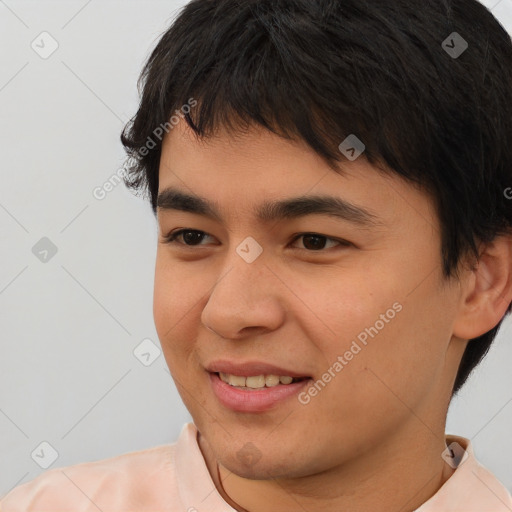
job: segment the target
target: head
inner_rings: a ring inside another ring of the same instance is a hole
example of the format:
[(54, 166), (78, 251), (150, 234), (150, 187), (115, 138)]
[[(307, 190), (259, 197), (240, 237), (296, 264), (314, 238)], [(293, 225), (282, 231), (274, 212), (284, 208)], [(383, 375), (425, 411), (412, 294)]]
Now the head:
[[(270, 449), (269, 432), (281, 425), (272, 445), (276, 457), (265, 469), (275, 475), (291, 473), (282, 461), (293, 459), (299, 476), (306, 456), (294, 451), (321, 417), (314, 434), (323, 440), (309, 456), (310, 469), (342, 455), (331, 450), (341, 434), (346, 441), (344, 457), (384, 439), (419, 412), (442, 424), (450, 400), (485, 355), (511, 307), (512, 155), (512, 46), (510, 37), (488, 10), (475, 0), (438, 1), (272, 0), (193, 0), (180, 12), (147, 61), (140, 80), (142, 95), (139, 110), (121, 136), (129, 154), (127, 185), (148, 195), (160, 229), (155, 279), (155, 323), (169, 367), (183, 399), (200, 431), (207, 434), (228, 466), (242, 468), (229, 440), (252, 441), (264, 451)], [(219, 359), (267, 361), (312, 379), (303, 389), (302, 399), (260, 413), (236, 412), (217, 402), (206, 366)], [(344, 201), (344, 219), (326, 214), (326, 196)], [(344, 142), (362, 141), (362, 153), (353, 161)], [(462, 49), (456, 31), (469, 45), (460, 55), (450, 54), (444, 42)], [(181, 227), (193, 232), (170, 243), (165, 239)], [(282, 426), (288, 414), (295, 433)], [(193, 197), (207, 199), (214, 213)], [(243, 258), (244, 248), (256, 257), (251, 261)], [(253, 468), (245, 468), (248, 475), (263, 477)], [(289, 201), (278, 208), (262, 204)]]

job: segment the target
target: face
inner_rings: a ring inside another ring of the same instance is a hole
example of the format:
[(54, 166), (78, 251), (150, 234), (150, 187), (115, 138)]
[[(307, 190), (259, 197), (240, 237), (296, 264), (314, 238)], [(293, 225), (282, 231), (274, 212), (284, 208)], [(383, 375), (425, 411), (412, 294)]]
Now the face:
[[(256, 479), (306, 476), (357, 458), (379, 446), (390, 445), (401, 435), (443, 423), (460, 354), (453, 347), (452, 330), (460, 289), (454, 282), (442, 280), (439, 225), (429, 197), (397, 177), (384, 174), (361, 157), (352, 162), (344, 158), (337, 173), (301, 141), (288, 141), (257, 127), (233, 137), (223, 130), (207, 141), (197, 140), (184, 121), (170, 132), (164, 141), (159, 174), (160, 205), (157, 214), (159, 230), (154, 296), (154, 317), (165, 358), (184, 403), (221, 464), (238, 475)], [(201, 198), (211, 204), (211, 212), (196, 201), (178, 201), (176, 192)], [(279, 375), (300, 378), (290, 384), (275, 384)], [(222, 382), (217, 372), (232, 374), (231, 384)], [(263, 204), (289, 202), (280, 208), (263, 208)], [(332, 198), (329, 209), (318, 198)], [(310, 203), (304, 200), (312, 195), (318, 199)], [(290, 202), (302, 197), (299, 207)], [(246, 389), (264, 383), (263, 389)]]

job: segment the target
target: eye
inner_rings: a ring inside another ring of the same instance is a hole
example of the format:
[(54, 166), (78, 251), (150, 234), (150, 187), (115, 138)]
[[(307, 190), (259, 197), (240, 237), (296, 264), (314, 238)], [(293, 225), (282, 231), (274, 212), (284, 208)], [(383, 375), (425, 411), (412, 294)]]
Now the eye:
[(188, 229), (184, 228), (186, 229), (181, 229), (170, 234), (164, 238), (163, 242), (167, 244), (175, 244), (177, 238), (183, 236), (184, 243), (179, 244), (192, 247), (199, 244), (195, 243), (196, 242), (201, 241), (205, 235), (208, 236), (207, 233), (197, 230)]
[[(310, 252), (314, 251), (319, 252), (326, 248), (326, 241), (333, 242), (339, 246), (344, 247), (352, 245), (350, 242), (344, 240), (331, 238), (317, 233), (301, 233), (296, 235), (295, 235), (291, 242), (292, 244), (301, 238), (304, 239), (303, 243), (306, 248), (297, 247), (298, 249)], [(187, 247), (193, 247), (200, 244), (205, 238), (211, 236), (202, 231), (185, 228), (169, 234), (168, 236), (164, 238), (163, 242), (167, 244), (176, 244), (183, 245)], [(183, 242), (177, 242), (176, 240), (182, 237)]]
[(300, 250), (313, 251), (322, 251), (326, 245), (325, 241), (330, 241), (341, 246), (349, 246), (353, 244), (344, 240), (340, 240), (328, 237), (320, 234), (314, 233), (302, 233), (297, 235), (293, 238), (292, 243), (302, 238), (304, 239), (303, 242), (305, 249), (299, 247)]

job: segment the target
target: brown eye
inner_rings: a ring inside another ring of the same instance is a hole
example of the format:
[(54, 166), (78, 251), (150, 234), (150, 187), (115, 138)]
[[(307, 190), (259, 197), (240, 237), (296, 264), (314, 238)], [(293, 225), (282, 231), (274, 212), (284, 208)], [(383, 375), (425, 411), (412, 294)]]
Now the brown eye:
[(333, 242), (341, 246), (348, 246), (351, 244), (348, 242), (343, 240), (339, 240), (327, 237), (323, 235), (314, 233), (303, 233), (296, 236), (293, 240), (293, 242), (297, 241), (298, 239), (303, 238), (303, 242), (304, 248), (299, 247), (299, 249), (310, 251), (321, 251), (326, 248), (327, 241)]
[[(188, 229), (182, 229), (170, 234), (170, 235), (165, 238), (164, 243), (168, 243), (170, 244), (175, 243), (179, 243), (186, 246), (193, 246), (200, 245), (200, 243), (204, 238), (205, 236), (209, 236), (204, 232), (196, 230)], [(176, 242), (177, 237), (182, 237), (184, 243), (180, 242)]]

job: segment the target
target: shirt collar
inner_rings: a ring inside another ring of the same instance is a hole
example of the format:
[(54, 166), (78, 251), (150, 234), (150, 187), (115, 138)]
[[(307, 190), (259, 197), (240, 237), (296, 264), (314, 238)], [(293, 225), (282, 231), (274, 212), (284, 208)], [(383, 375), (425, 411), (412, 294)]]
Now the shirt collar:
[[(497, 478), (476, 460), (471, 441), (463, 437), (451, 435), (445, 436), (448, 449), (443, 454), (443, 458), (456, 469), (450, 477), (438, 491), (414, 512), (481, 512), (485, 511), (494, 512), (512, 512), (512, 498), (509, 492)], [(455, 460), (450, 462), (450, 449), (455, 456)]]
[(188, 423), (183, 426), (176, 444), (176, 475), (179, 492), (186, 510), (195, 510), (203, 512), (238, 512), (233, 508), (222, 498), (211, 477), (198, 444), (197, 437), (197, 427), (192, 423)]

